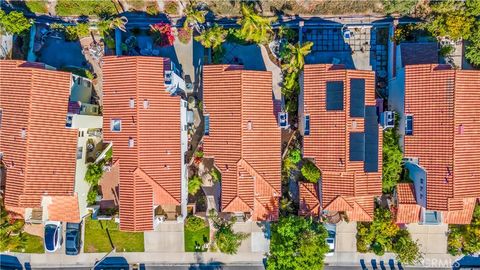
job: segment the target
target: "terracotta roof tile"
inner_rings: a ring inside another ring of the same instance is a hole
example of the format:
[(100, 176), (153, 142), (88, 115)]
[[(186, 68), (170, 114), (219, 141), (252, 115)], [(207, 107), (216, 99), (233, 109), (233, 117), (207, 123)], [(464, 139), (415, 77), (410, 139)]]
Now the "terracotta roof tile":
[[(306, 65), (304, 71), (304, 92), (304, 114), (310, 115), (310, 135), (304, 137), (304, 156), (313, 159), (322, 172), (322, 201), (324, 208), (339, 196), (346, 198), (368, 196), (381, 196), (382, 154), (381, 148), (382, 142), (382, 132), (379, 126), (375, 129), (378, 135), (377, 160), (377, 171), (366, 171), (364, 161), (350, 161), (350, 137), (352, 133), (367, 132), (365, 117), (352, 117), (350, 113), (351, 106), (356, 106), (351, 104), (350, 84), (352, 79), (363, 79), (365, 83), (364, 102), (359, 104), (370, 109), (376, 104), (374, 88), (375, 76), (372, 71), (347, 70), (342, 66), (336, 66), (319, 64), (317, 65)], [(327, 110), (327, 82), (343, 82), (343, 110)], [(365, 219), (366, 215), (359, 212), (355, 212), (360, 219)]]
[(76, 194), (73, 196), (49, 196), (51, 202), (48, 206), (48, 219), (52, 221), (56, 221), (71, 222), (76, 223), (80, 222), (80, 215), (78, 203), (78, 198)]
[(480, 71), (455, 70), (447, 69), (441, 65), (414, 65), (405, 67), (405, 113), (414, 115), (414, 130), (412, 136), (405, 136), (404, 143), (405, 157), (414, 157), (419, 158), (419, 163), (427, 172), (427, 209), (436, 210), (457, 210), (463, 206), (451, 199), (480, 198), (480, 172), (476, 169), (480, 163), (480, 124), (476, 108), (480, 107), (480, 75)]
[(242, 66), (222, 65), (210, 65), (204, 67), (203, 76), (203, 84), (204, 114), (210, 117), (210, 134), (203, 139), (204, 152), (207, 157), (213, 157), (222, 175), (222, 196), (221, 201), (222, 211), (235, 212), (250, 212), (253, 208), (252, 219), (256, 220), (275, 219), (278, 215), (278, 197), (281, 191), (280, 175), (281, 157), (280, 129), (277, 124), (272, 101), (272, 81), (270, 72), (262, 71), (251, 71), (243, 70)]
[[(171, 96), (166, 90), (164, 83), (164, 66), (168, 59), (157, 57), (105, 57), (103, 68), (103, 89), (104, 141), (113, 141), (113, 158), (119, 160), (120, 176), (119, 194), (120, 198), (120, 229), (130, 231), (153, 230), (153, 203), (179, 205), (181, 197), (181, 131), (180, 112), (181, 98), (177, 96)], [(121, 132), (112, 132), (110, 125), (112, 119), (121, 119)], [(129, 138), (133, 139), (133, 147), (129, 147)], [(145, 100), (149, 102), (148, 109), (143, 106)], [(129, 107), (131, 98), (134, 103), (134, 108)]]
[(13, 207), (39, 207), (41, 203), (41, 196), (46, 194), (53, 196), (58, 195), (69, 196), (73, 195), (75, 175), (77, 131), (65, 127), (68, 104), (71, 88), (71, 73), (48, 70), (40, 68), (31, 67), (22, 61), (11, 61), (5, 60), (0, 62), (0, 107), (2, 111), (0, 134), (0, 150), (3, 154), (3, 161), (7, 168), (7, 177), (5, 199), (5, 205)]
[(299, 182), (299, 192), (300, 202), (299, 211), (299, 215), (306, 215), (319, 216), (321, 209), (320, 203), (319, 190), (318, 185), (311, 183), (303, 182)]
[(449, 224), (469, 224), (471, 223), (474, 210), (477, 200), (476, 198), (467, 198), (469, 199), (465, 199), (461, 200), (462, 204), (463, 204), (461, 210), (456, 210), (446, 211), (442, 212), (443, 216), (443, 222)]
[(413, 183), (398, 183), (397, 186), (397, 199), (398, 205), (396, 215), (396, 222), (404, 224), (413, 223), (419, 223), (420, 219), (421, 206), (417, 204), (415, 197), (415, 192)]

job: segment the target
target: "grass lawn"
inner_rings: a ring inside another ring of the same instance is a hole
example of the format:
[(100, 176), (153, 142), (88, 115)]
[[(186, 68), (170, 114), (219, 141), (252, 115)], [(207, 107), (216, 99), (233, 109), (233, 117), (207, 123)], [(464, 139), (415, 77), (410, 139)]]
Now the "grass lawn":
[(26, 239), (25, 248), (23, 249), (13, 250), (14, 252), (31, 253), (44, 253), (45, 251), (44, 252), (43, 238), (35, 235), (27, 234), (29, 233), (24, 233), (24, 235)]
[(144, 252), (144, 236), (143, 232), (123, 232), (119, 231), (119, 226), (112, 220), (101, 220), (103, 221), (93, 220), (89, 217), (85, 219), (85, 229), (84, 252), (88, 253), (97, 252), (108, 252), (112, 249), (106, 230), (108, 228), (112, 241), (116, 248), (117, 252)]
[(36, 13), (42, 13), (44, 14), (48, 12), (47, 5), (47, 1), (43, 0), (35, 0), (33, 1), (25, 1), (25, 4), (30, 11)]
[(84, 15), (86, 16), (95, 15), (99, 16), (117, 14), (117, 9), (113, 1), (108, 1), (84, 0), (80, 1), (64, 0), (58, 0), (57, 4), (55, 8), (56, 12), (58, 16)]
[(185, 251), (188, 252), (204, 252), (208, 250), (201, 248), (196, 250), (194, 246), (204, 246), (202, 245), (209, 242), (209, 228), (207, 224), (204, 228), (195, 231), (191, 231), (187, 229), (187, 227), (186, 226), (184, 231), (185, 247)]

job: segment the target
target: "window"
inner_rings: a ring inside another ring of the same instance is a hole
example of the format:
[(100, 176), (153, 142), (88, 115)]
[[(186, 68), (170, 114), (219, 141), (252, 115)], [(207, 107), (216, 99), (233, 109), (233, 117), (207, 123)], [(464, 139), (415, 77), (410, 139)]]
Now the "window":
[(305, 122), (304, 135), (306, 135), (306, 136), (310, 134), (310, 117), (311, 116), (307, 115), (305, 117)]
[(129, 139), (128, 144), (129, 148), (133, 148), (135, 143), (133, 138), (131, 137), (129, 137)]
[(130, 98), (129, 105), (129, 107), (133, 109), (134, 107), (135, 109), (135, 102), (134, 98)]
[(204, 118), (204, 135), (209, 135), (210, 124), (210, 120), (209, 115), (205, 115)]
[(148, 109), (150, 105), (149, 101), (147, 100), (149, 99), (144, 99), (143, 103), (143, 107), (144, 109)]
[(405, 131), (405, 135), (413, 135), (413, 115), (407, 115), (406, 118)]
[(72, 128), (72, 123), (73, 117), (72, 115), (68, 115), (66, 118), (66, 127), (70, 128), (71, 126)]
[(82, 159), (83, 155), (83, 147), (81, 146), (77, 148), (77, 159)]
[(121, 130), (121, 120), (119, 119), (112, 119), (111, 122), (111, 131), (116, 132), (120, 132)]

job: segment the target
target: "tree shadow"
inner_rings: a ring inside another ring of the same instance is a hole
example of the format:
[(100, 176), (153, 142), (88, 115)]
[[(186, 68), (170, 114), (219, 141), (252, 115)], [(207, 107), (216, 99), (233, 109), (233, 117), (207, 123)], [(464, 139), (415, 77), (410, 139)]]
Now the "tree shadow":
[(189, 265), (188, 269), (191, 270), (219, 270), (223, 269), (224, 264), (215, 260), (211, 259), (207, 261), (204, 260), (203, 253), (199, 252), (195, 252), (195, 254), (194, 254), (196, 262)]

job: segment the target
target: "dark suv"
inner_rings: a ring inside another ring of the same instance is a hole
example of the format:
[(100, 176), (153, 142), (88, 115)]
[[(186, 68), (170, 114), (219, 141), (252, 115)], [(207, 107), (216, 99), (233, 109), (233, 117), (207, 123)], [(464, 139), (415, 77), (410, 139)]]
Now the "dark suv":
[(66, 239), (65, 246), (66, 254), (69, 255), (75, 255), (79, 254), (81, 246), (81, 223), (67, 223), (66, 228)]

